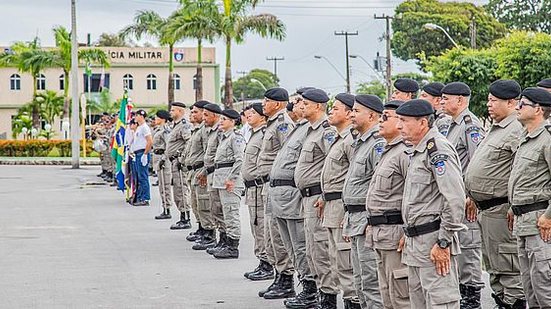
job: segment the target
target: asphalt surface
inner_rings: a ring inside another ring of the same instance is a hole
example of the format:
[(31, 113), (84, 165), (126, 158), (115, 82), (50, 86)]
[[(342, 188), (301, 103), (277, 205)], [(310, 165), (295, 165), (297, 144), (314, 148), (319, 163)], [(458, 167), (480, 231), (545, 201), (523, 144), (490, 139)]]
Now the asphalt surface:
[[(242, 237), (239, 260), (217, 260), (203, 252), (192, 251), (185, 237), (189, 231), (172, 231), (168, 228), (176, 219), (159, 221), (152, 218), (160, 212), (157, 187), (152, 188), (152, 207), (132, 207), (125, 203), (123, 195), (100, 181), (95, 175), (99, 173), (99, 167), (84, 167), (78, 170), (57, 166), (0, 166), (0, 308), (284, 308), (281, 300), (268, 301), (257, 296), (257, 292), (271, 282), (252, 282), (242, 277), (244, 272), (256, 267), (257, 261), (252, 253), (252, 241), (246, 208), (242, 207)], [(484, 308), (493, 308), (488, 289), (484, 289)]]

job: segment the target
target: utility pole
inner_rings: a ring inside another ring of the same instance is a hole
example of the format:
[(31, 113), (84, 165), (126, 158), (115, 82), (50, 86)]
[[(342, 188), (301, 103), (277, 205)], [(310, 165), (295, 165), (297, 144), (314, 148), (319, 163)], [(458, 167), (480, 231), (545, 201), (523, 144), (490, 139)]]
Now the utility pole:
[(348, 36), (355, 36), (359, 35), (357, 31), (353, 32), (343, 31), (338, 32), (336, 31), (335, 30), (334, 35), (341, 36), (345, 36), (345, 42), (346, 62), (346, 87), (347, 93), (350, 93), (350, 74), (349, 55)]
[(477, 34), (477, 28), (475, 18), (474, 20), (474, 16), (470, 24), (470, 42), (472, 50), (477, 48), (476, 42)]
[[(242, 88), (240, 95), (241, 96), (242, 108), (244, 108), (245, 103), (244, 92)], [(249, 72), (245, 71), (237, 71), (237, 74), (241, 75), (241, 78), (245, 77), (245, 75)]]
[(392, 16), (388, 16), (384, 14), (382, 16), (378, 16), (375, 14), (374, 18), (377, 20), (386, 20), (386, 32), (384, 38), (386, 41), (386, 74), (385, 74), (387, 94), (387, 98), (390, 98), (392, 91), (392, 81), (391, 53), (390, 29), (391, 27), (390, 23), (393, 18)]
[(80, 126), (80, 122), (78, 86), (78, 45), (77, 40), (76, 17), (76, 0), (71, 0), (71, 83), (72, 105), (71, 116), (71, 142), (72, 158), (71, 160), (73, 169), (79, 169), (80, 150), (79, 148), (80, 132), (79, 133)]
[(266, 60), (269, 61), (273, 61), (274, 63), (274, 72), (273, 72), (277, 80), (277, 62), (285, 60), (285, 58), (283, 57), (267, 57)]

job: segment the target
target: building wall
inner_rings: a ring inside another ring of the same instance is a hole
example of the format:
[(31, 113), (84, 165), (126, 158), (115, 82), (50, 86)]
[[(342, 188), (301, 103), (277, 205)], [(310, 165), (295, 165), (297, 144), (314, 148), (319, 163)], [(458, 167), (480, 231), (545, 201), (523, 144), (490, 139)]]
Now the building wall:
[[(168, 105), (168, 63), (170, 56), (167, 48), (103, 48), (109, 57), (111, 66), (107, 69), (92, 65), (91, 69), (93, 74), (109, 73), (110, 77), (109, 89), (114, 100), (122, 97), (124, 93), (123, 76), (130, 73), (133, 77), (133, 89), (129, 91), (129, 95), (135, 107), (146, 108)], [(15, 68), (0, 68), (0, 138), (11, 138), (11, 116), (16, 114), (19, 107), (32, 100), (33, 79), (29, 74), (21, 73)], [(175, 100), (191, 105), (195, 100), (195, 91), (193, 87), (193, 77), (196, 73), (196, 66), (197, 52), (195, 48), (175, 48), (173, 55), (174, 63), (174, 73), (180, 75), (180, 89), (175, 91)], [(215, 61), (215, 48), (204, 48), (202, 53), (203, 61), (203, 98), (212, 102), (219, 102), (220, 77), (219, 68)], [(46, 78), (46, 89), (57, 91), (61, 94), (59, 78), (64, 72), (59, 68), (51, 68), (43, 71)], [(21, 90), (10, 90), (10, 78), (11, 74), (19, 74), (21, 78)], [(84, 64), (79, 67), (78, 81), (79, 93), (84, 92)], [(148, 74), (154, 74), (156, 78), (156, 89), (152, 90), (146, 89)], [(59, 133), (58, 126), (54, 124), (53, 128)]]

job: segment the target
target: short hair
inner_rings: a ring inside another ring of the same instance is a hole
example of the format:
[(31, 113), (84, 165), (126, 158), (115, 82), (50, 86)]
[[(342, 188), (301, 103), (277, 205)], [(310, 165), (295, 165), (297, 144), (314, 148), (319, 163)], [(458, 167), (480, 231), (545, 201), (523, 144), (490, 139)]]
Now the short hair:
[(428, 127), (431, 128), (432, 128), (435, 122), (436, 118), (434, 114), (424, 116), (416, 117), (417, 120), (426, 119), (428, 123)]
[(551, 114), (551, 106), (539, 106), (541, 107), (543, 111), (543, 115), (545, 119), (549, 118), (549, 117)]

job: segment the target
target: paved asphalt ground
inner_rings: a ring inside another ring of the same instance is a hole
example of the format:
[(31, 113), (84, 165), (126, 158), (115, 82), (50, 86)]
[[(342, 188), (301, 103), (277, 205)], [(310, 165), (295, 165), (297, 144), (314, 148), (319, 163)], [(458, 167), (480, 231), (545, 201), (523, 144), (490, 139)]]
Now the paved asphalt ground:
[[(248, 214), (242, 206), (243, 236), (238, 260), (218, 261), (204, 253), (191, 250), (190, 243), (184, 240), (189, 231), (169, 231), (168, 226), (176, 220), (157, 221), (152, 218), (160, 212), (157, 188), (152, 189), (152, 207), (133, 207), (124, 203), (123, 195), (111, 187), (97, 184), (99, 168), (90, 166), (78, 170), (57, 166), (0, 166), (0, 308), (284, 308), (281, 300), (268, 301), (258, 297), (256, 293), (270, 282), (249, 282), (241, 274), (255, 267), (257, 262), (252, 253), (252, 239), (248, 225)], [(484, 308), (493, 308), (487, 288), (484, 292)]]

